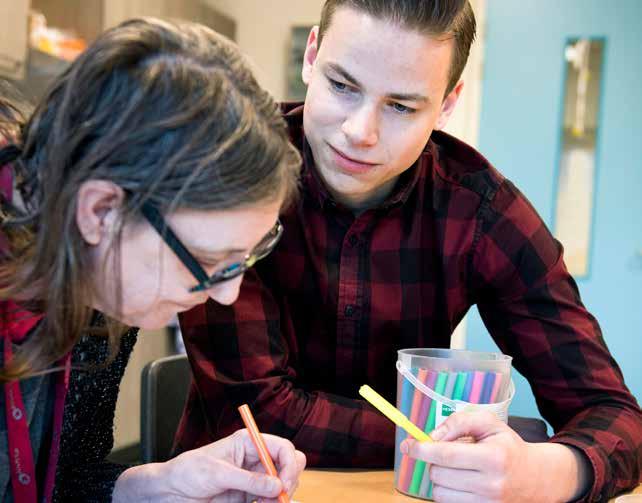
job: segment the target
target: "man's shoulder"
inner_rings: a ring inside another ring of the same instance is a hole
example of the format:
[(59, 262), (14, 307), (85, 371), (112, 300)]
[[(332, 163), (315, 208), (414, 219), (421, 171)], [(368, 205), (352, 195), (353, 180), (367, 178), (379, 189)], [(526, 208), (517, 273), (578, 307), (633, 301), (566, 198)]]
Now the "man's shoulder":
[[(501, 219), (507, 217), (511, 219), (539, 221), (540, 217), (526, 196), (508, 179), (501, 173), (480, 153), (476, 149), (451, 135), (440, 131), (434, 131), (423, 155), (429, 152), (432, 156), (432, 165), (430, 182), (434, 193), (444, 189), (455, 200), (455, 204), (463, 207), (467, 204), (479, 210), (481, 205), (490, 207), (491, 213), (485, 212), (485, 218)], [(452, 200), (447, 200), (447, 204), (452, 204)]]
[(300, 140), (303, 133), (303, 109), (304, 107), (302, 102), (283, 102), (279, 104), (282, 115), (287, 124), (290, 141), (298, 148), (300, 148)]
[(481, 197), (487, 199), (492, 198), (505, 181), (505, 177), (479, 152), (473, 147), (451, 135), (442, 131), (434, 131), (424, 153), (432, 155), (432, 176), (444, 184), (452, 186), (458, 186), (472, 191)]
[(282, 115), (288, 125), (289, 128), (293, 128), (302, 127), (303, 121), (303, 114), (304, 106), (303, 102), (283, 102), (279, 104)]
[(280, 102), (279, 105), (282, 114), (287, 120), (293, 118), (298, 117), (302, 118), (303, 112), (303, 108), (304, 102)]

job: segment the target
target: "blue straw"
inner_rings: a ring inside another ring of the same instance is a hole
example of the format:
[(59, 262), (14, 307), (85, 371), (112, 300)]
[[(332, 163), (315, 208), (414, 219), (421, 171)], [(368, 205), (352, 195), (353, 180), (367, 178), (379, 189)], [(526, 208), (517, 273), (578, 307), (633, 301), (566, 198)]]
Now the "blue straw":
[(486, 404), (490, 403), (490, 400), (495, 380), (495, 372), (486, 372), (484, 379), (483, 385), (480, 402)]
[(467, 377), (466, 382), (461, 400), (466, 402), (469, 400), (472, 388), (474, 373), (473, 371), (470, 371), (466, 372)]

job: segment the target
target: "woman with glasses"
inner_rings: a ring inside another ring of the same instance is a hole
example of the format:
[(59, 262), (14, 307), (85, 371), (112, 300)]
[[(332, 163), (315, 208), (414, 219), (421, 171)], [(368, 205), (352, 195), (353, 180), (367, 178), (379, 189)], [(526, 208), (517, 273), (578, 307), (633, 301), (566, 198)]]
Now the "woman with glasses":
[(15, 105), (0, 98), (0, 375), (0, 501), (135, 501), (139, 500), (218, 501), (274, 500), (283, 488), (292, 494), (306, 459), (286, 440), (266, 435), (267, 444), (280, 471), (280, 480), (266, 476), (245, 431), (164, 462), (128, 468), (105, 462), (113, 442), (113, 416), (120, 381), (136, 339), (136, 328), (163, 328), (173, 316), (211, 298), (225, 305), (236, 300), (243, 272), (275, 246), (282, 232), (277, 214), (296, 192), (299, 158), (287, 141), (286, 128), (274, 102), (257, 84), (235, 46), (202, 26), (148, 20), (131, 20), (105, 33), (61, 75), (26, 119)]

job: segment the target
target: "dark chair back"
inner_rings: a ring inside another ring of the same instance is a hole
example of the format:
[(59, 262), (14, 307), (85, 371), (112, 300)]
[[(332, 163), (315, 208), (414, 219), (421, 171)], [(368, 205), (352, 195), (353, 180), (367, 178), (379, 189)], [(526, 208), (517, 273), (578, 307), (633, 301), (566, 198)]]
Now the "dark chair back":
[(508, 426), (515, 430), (522, 439), (527, 442), (546, 442), (549, 438), (546, 424), (542, 419), (530, 417), (512, 416), (508, 416)]
[(169, 459), (175, 433), (183, 411), (191, 380), (191, 372), (188, 360), (185, 355), (175, 355), (155, 360), (147, 364), (142, 371), (141, 390), (141, 458), (143, 463), (162, 462)]

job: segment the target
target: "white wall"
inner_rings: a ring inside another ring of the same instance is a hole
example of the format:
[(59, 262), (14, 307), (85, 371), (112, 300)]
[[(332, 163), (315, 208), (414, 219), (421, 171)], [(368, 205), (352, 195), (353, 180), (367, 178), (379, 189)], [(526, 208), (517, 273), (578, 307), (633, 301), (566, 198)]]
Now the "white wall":
[(445, 130), (448, 132), (474, 146), (478, 146), (481, 105), (481, 93), (483, 66), (483, 56), (485, 32), (485, 12), (486, 0), (471, 0), (471, 5), (475, 13), (477, 24), (477, 37), (471, 48), (469, 59), (462, 75), (464, 82), (464, 88), (462, 94)]
[(170, 354), (170, 345), (166, 330), (156, 330), (154, 331), (141, 331), (127, 366), (120, 386), (115, 414), (114, 429), (114, 449), (126, 447), (139, 442), (140, 438), (141, 375), (143, 367), (149, 362)]
[(318, 24), (323, 0), (272, 0), (268, 1), (248, 0), (205, 0), (212, 6), (221, 12), (237, 21), (237, 43), (254, 64), (259, 83), (271, 93), (278, 101), (284, 100), (286, 93), (286, 68), (290, 39), (290, 31), (293, 26)]
[[(462, 75), (464, 86), (462, 94), (445, 130), (451, 134), (461, 139), (471, 145), (477, 147), (479, 140), (479, 129), (481, 109), (481, 92), (483, 76), (483, 55), (484, 51), (486, 0), (471, 0), (471, 5), (475, 13), (477, 24), (477, 37), (471, 49), (467, 64)], [(451, 341), (451, 348), (466, 349), (466, 337), (467, 317), (465, 317), (454, 331)]]

